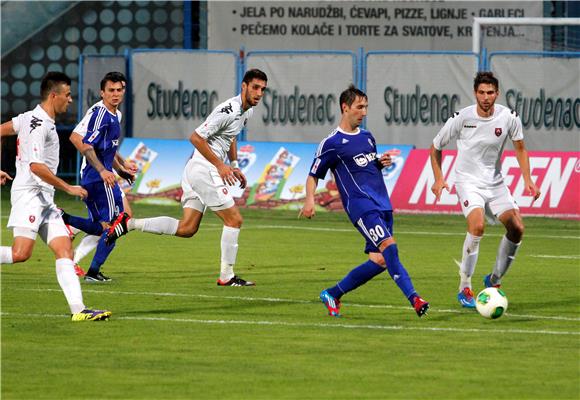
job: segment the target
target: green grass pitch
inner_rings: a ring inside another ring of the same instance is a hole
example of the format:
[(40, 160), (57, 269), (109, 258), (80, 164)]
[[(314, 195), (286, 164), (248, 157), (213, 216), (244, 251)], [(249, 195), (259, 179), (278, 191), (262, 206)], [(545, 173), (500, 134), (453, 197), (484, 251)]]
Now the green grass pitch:
[[(2, 399), (368, 399), (578, 399), (580, 395), (580, 224), (576, 222), (526, 217), (527, 230), (522, 247), (503, 285), (510, 303), (507, 315), (497, 320), (486, 320), (473, 311), (461, 309), (456, 301), (458, 274), (452, 258), (459, 258), (466, 226), (462, 216), (395, 216), (395, 233), (401, 258), (420, 294), (433, 306), (426, 318), (419, 320), (386, 272), (343, 298), (343, 318), (330, 318), (318, 298), (319, 292), (345, 275), (350, 269), (364, 261), (363, 240), (341, 213), (318, 213), (314, 220), (297, 219), (296, 212), (242, 210), (245, 220), (241, 235), (236, 273), (257, 282), (256, 288), (217, 288), (221, 223), (208, 213), (196, 237), (185, 239), (133, 232), (120, 239), (103, 271), (114, 279), (108, 284), (82, 284), (86, 305), (113, 310), (113, 318), (108, 322), (71, 323), (67, 305), (56, 281), (53, 256), (39, 239), (32, 257), (27, 263), (1, 266)], [(473, 290), (482, 289), (481, 278), (491, 270), (503, 228), (490, 225), (481, 243)], [(181, 215), (178, 207), (133, 206), (136, 216)], [(9, 206), (7, 193), (2, 193), (2, 246), (11, 244), (12, 234), (5, 228)], [(82, 203), (59, 196), (57, 201), (68, 210), (84, 216)]]

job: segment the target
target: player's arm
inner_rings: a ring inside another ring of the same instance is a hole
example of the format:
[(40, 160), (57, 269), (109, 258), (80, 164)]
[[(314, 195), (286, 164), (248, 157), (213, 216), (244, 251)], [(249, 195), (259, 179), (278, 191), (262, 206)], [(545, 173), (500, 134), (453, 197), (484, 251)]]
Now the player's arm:
[(306, 194), (304, 204), (299, 214), (299, 218), (302, 215), (308, 219), (312, 218), (315, 214), (315, 204), (314, 197), (318, 183), (318, 178), (311, 175), (308, 175), (306, 182)]
[(239, 182), (240, 188), (244, 189), (247, 184), (247, 180), (245, 176), (239, 167), (238, 161), (237, 150), (237, 138), (234, 138), (230, 147), (228, 151), (228, 158), (230, 162), (230, 165), (233, 170), (234, 175)]
[(85, 135), (72, 133), (71, 138), (71, 142), (73, 135), (81, 136), (81, 141), (84, 146), (77, 148), (90, 164), (99, 174), (104, 182), (110, 187), (114, 187), (116, 183), (116, 179), (114, 173), (106, 169), (97, 156), (93, 146), (99, 144), (103, 136), (102, 132), (107, 130), (106, 123), (104, 123), (103, 113), (107, 111), (101, 109), (96, 109), (91, 115), (87, 126)]
[(137, 173), (138, 169), (136, 165), (133, 161), (128, 162), (117, 152), (113, 161), (113, 168), (117, 173), (120, 177), (126, 180), (131, 184), (135, 181), (135, 174)]
[(0, 137), (11, 136), (16, 134), (16, 131), (14, 130), (13, 121), (11, 120), (0, 125)]
[(74, 185), (70, 185), (66, 182), (60, 178), (53, 174), (46, 164), (37, 162), (30, 163), (30, 168), (31, 172), (40, 178), (40, 179), (56, 188), (65, 192), (73, 196), (77, 196), (83, 199), (87, 197), (87, 191), (81, 187)]
[(0, 171), (0, 185), (5, 185), (8, 180), (12, 180), (12, 177), (7, 173), (1, 170)]
[(513, 141), (514, 148), (516, 153), (516, 157), (521, 170), (525, 185), (527, 191), (534, 197), (534, 201), (538, 199), (541, 194), (539, 189), (533, 181), (531, 177), (529, 159), (528, 153), (523, 140)]
[(205, 138), (201, 137), (195, 130), (190, 137), (190, 141), (196, 149), (198, 151), (212, 164), (217, 168), (218, 172), (224, 183), (230, 185), (234, 185), (238, 179), (235, 176), (233, 168), (220, 160), (214, 153), (209, 146)]
[(435, 181), (431, 189), (435, 195), (437, 201), (439, 201), (443, 188), (447, 189), (449, 192), (449, 187), (447, 183), (444, 178), (441, 166), (442, 162), (442, 150), (438, 149), (432, 144), (430, 150), (430, 157), (432, 170), (434, 175)]

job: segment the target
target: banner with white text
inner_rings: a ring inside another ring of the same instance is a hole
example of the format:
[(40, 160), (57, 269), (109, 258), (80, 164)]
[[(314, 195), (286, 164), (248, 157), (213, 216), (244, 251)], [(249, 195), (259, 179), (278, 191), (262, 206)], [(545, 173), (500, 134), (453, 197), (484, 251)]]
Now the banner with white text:
[(396, 54), (372, 53), (367, 56), (366, 67), (366, 88), (369, 104), (366, 126), (381, 143), (411, 143), (420, 148), (429, 148), (436, 134), (453, 113), (475, 102), (473, 91), (473, 78), (477, 70), (477, 58), (471, 54)]
[(349, 84), (356, 83), (355, 56), (351, 52), (333, 53), (271, 53), (249, 52), (246, 61), (247, 69), (259, 68), (268, 74), (268, 87), (260, 103), (254, 110), (254, 115), (248, 122), (248, 140), (262, 140), (301, 142), (318, 142), (332, 131), (340, 122), (340, 108), (338, 102), (340, 93), (347, 88)]
[[(580, 203), (577, 198), (580, 191), (580, 152), (529, 152), (531, 174), (542, 195), (534, 202), (532, 196), (526, 192), (523, 178), (514, 151), (505, 151), (502, 158), (502, 172), (504, 179), (523, 215), (536, 215), (580, 219)], [(429, 150), (413, 150), (408, 158), (391, 198), (392, 203), (396, 211), (433, 213), (442, 212), (461, 214), (461, 210), (456, 192), (453, 169), (457, 154), (455, 150), (443, 151), (442, 170), (450, 188), (449, 192), (444, 190), (438, 203), (431, 190), (434, 180), (429, 157)]]
[[(355, 51), (362, 46), (367, 50), (454, 50), (467, 51), (472, 49), (472, 26), (474, 17), (542, 17), (544, 4), (540, 1), (362, 1), (290, 1), (282, 2), (244, 1), (207, 1), (208, 17), (208, 49), (241, 48), (268, 50), (307, 50), (327, 49)], [(485, 26), (482, 33), (485, 46), (490, 50), (543, 50), (542, 30), (527, 26), (491, 26)]]
[(182, 51), (178, 50), (166, 51), (162, 50), (156, 51), (134, 51), (131, 56), (132, 68), (133, 120), (133, 137), (189, 138), (194, 129), (198, 127), (218, 104), (237, 94), (237, 56), (231, 52)]
[(500, 95), (498, 102), (506, 105), (518, 113), (522, 121), (524, 132), (524, 139), (528, 149), (537, 150), (557, 150), (580, 149), (580, 57), (551, 57), (528, 55), (502, 55), (493, 55), (490, 59), (491, 69), (497, 76), (500, 81)]

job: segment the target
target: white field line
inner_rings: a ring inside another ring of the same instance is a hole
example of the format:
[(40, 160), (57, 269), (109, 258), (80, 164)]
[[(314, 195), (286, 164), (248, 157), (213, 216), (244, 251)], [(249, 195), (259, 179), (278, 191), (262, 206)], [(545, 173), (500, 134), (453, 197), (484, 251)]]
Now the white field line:
[[(505, 334), (560, 335), (571, 335), (575, 336), (580, 335), (580, 332), (564, 331), (536, 330), (510, 329), (489, 329), (467, 328), (439, 327), (418, 327), (394, 325), (362, 325), (339, 323), (296, 323), (279, 321), (257, 320), (259, 321), (247, 320), (212, 320), (181, 318), (147, 317), (118, 316), (112, 318), (120, 320), (145, 321), (177, 322), (184, 323), (202, 324), (223, 325), (243, 325), (266, 326), (275, 326), (305, 328), (331, 328), (379, 330), (417, 331), (440, 332), (450, 332), (496, 334), (500, 333)], [(11, 316), (31, 318), (31, 317), (54, 318), (69, 318), (68, 316), (55, 314), (2, 313), (0, 315), (5, 316)]]
[[(319, 301), (303, 300), (277, 298), (261, 297), (233, 296), (210, 295), (198, 294), (189, 294), (165, 292), (139, 292), (82, 289), (84, 293), (90, 293), (135, 296), (181, 297), (190, 298), (215, 299), (222, 299), (261, 302), (275, 302), (295, 304), (319, 304)], [(522, 315), (506, 313), (506, 317), (547, 320), (570, 321), (580, 321), (580, 318), (559, 316)], [(386, 309), (405, 310), (412, 310), (412, 308), (405, 306), (383, 305), (373, 305), (350, 303), (342, 302), (343, 306), (350, 307)], [(428, 313), (455, 313), (453, 314), (465, 313), (465, 311), (445, 309), (435, 309), (431, 308)], [(13, 290), (25, 291), (46, 292), (61, 292), (61, 289), (22, 289), (18, 288)]]
[[(243, 230), (258, 229), (298, 230), (309, 231), (332, 232), (349, 233), (356, 232), (356, 228), (333, 228), (315, 227), (286, 225), (256, 225), (248, 224), (243, 226)], [(415, 231), (395, 230), (395, 235), (403, 234), (425, 236), (465, 236), (465, 232), (441, 232)], [(580, 231), (579, 234), (575, 236), (563, 235), (540, 235), (526, 234), (525, 238), (559, 239), (565, 239), (580, 240)], [(202, 223), (202, 230), (204, 225), (205, 227), (213, 227), (205, 230), (216, 230), (215, 228), (221, 229), (222, 225), (213, 223)], [(490, 237), (501, 237), (505, 234), (487, 234), (486, 232), (485, 236)], [(2, 216), (2, 219), (8, 219), (8, 216)]]
[(529, 257), (542, 258), (561, 259), (580, 259), (580, 255), (528, 255)]

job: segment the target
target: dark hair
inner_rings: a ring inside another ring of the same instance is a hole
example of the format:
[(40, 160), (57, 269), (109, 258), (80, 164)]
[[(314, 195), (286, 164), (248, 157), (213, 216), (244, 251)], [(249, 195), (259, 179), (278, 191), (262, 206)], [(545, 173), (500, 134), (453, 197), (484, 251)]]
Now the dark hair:
[(110, 81), (111, 82), (115, 83), (119, 82), (126, 83), (127, 81), (124, 74), (120, 72), (112, 71), (114, 72), (108, 72), (100, 82), (100, 86), (101, 90), (104, 90), (106, 86), (106, 83)]
[(244, 74), (243, 81), (241, 81), (247, 84), (248, 84), (254, 79), (262, 80), (266, 82), (267, 82), (267, 75), (262, 71), (258, 69), (250, 69)]
[(348, 88), (341, 93), (339, 99), (339, 104), (342, 113), (342, 105), (345, 104), (349, 106), (349, 107), (353, 104), (357, 97), (361, 97), (368, 100), (367, 96), (364, 92), (356, 88), (352, 83)]
[(51, 71), (46, 74), (43, 78), (41, 82), (41, 89), (40, 87), (41, 94), (41, 98), (43, 101), (47, 99), (50, 93), (57, 90), (60, 84), (64, 84), (71, 85), (71, 79), (65, 74), (61, 72)]
[(483, 71), (485, 72), (478, 72), (475, 77), (474, 80), (474, 91), (477, 91), (480, 84), (490, 84), (494, 86), (496, 91), (499, 90), (499, 83), (498, 79), (494, 76), (492, 72), (488, 71)]

